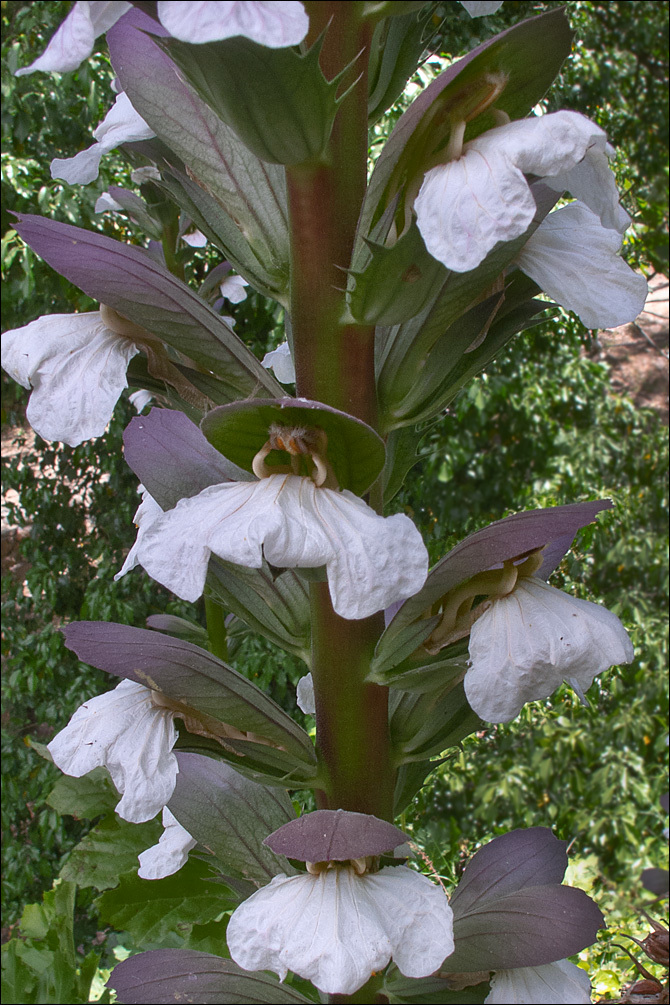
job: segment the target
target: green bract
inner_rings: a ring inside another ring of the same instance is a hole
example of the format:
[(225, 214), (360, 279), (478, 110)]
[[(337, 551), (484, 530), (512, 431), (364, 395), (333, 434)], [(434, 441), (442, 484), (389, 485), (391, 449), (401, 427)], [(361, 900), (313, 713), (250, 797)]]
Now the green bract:
[[(268, 440), (270, 426), (274, 424), (295, 428), (322, 429), (328, 436), (326, 456), (333, 469), (340, 488), (362, 495), (378, 477), (383, 467), (385, 454), (383, 442), (373, 429), (358, 419), (322, 404), (304, 399), (285, 398), (277, 400), (235, 402), (211, 410), (202, 421), (201, 428), (207, 438), (222, 454), (245, 470), (251, 471), (254, 457)], [(274, 450), (267, 458), (267, 464), (286, 463), (287, 455)]]

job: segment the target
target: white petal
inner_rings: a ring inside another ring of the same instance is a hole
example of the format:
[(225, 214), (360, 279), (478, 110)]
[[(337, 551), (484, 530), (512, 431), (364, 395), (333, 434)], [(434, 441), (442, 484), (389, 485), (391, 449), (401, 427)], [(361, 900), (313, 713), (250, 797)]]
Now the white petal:
[[(139, 564), (138, 553), (142, 539), (147, 530), (158, 517), (163, 515), (163, 510), (155, 500), (144, 487), (140, 486), (138, 491), (142, 490), (142, 501), (134, 516), (133, 521), (138, 529), (136, 541), (131, 548), (121, 569), (114, 577), (115, 582)], [(140, 394), (149, 392), (136, 392)]]
[(498, 10), (502, 5), (503, 0), (492, 0), (492, 2), (487, 2), (487, 0), (461, 0), (462, 5), (473, 18), (491, 14)]
[(28, 67), (17, 70), (15, 75), (20, 76), (38, 71), (67, 72), (75, 70), (92, 52), (95, 38), (110, 28), (133, 5), (128, 2), (89, 2), (78, 0), (49, 43), (44, 53)]
[(176, 0), (158, 0), (158, 15), (161, 22), (171, 35), (186, 42), (203, 43), (241, 35), (263, 45), (274, 48), (285, 47), (297, 44), (306, 36), (309, 26), (309, 20), (301, 2), (262, 2), (258, 0)]
[(296, 698), (298, 706), (303, 713), (313, 715), (315, 714), (315, 702), (313, 681), (312, 674), (310, 673), (300, 678), (297, 685), (296, 694)]
[(165, 829), (157, 844), (144, 851), (138, 856), (140, 864), (138, 874), (142, 879), (152, 880), (164, 878), (177, 872), (187, 861), (189, 851), (198, 843), (190, 834), (176, 819), (166, 805), (162, 813), (162, 822)]
[(153, 394), (149, 391), (145, 389), (141, 389), (134, 392), (129, 395), (129, 400), (138, 413), (141, 413), (146, 406), (153, 400)]
[(98, 312), (80, 314), (44, 316), (21, 328), (7, 332), (2, 335), (2, 365), (21, 385), (34, 388), (26, 415), (34, 429), (45, 439), (63, 441), (72, 446), (103, 434), (120, 394), (127, 385), (126, 370), (129, 361), (139, 351), (133, 343), (106, 328)]
[(580, 202), (574, 202), (549, 214), (531, 237), (516, 259), (518, 266), (559, 304), (577, 313), (587, 328), (610, 328), (633, 321), (644, 308), (648, 290), (645, 278), (634, 272), (620, 256), (621, 238), (618, 231), (603, 227), (598, 217)]
[(155, 816), (169, 800), (174, 790), (178, 768), (176, 756), (171, 752), (177, 737), (172, 715), (168, 709), (153, 704), (150, 689), (132, 681), (124, 680), (112, 691), (89, 700), (76, 711), (67, 726), (49, 743), (48, 748), (57, 766), (68, 775), (80, 777), (98, 766), (106, 766), (122, 798), (116, 808), (118, 815), (131, 822), (142, 822)]
[(56, 158), (51, 163), (51, 177), (64, 180), (70, 184), (88, 184), (98, 176), (100, 161), (103, 155), (123, 143), (153, 138), (155, 134), (133, 107), (126, 93), (122, 92), (117, 97), (114, 104), (103, 120), (94, 130), (95, 144), (71, 158), (62, 159)]
[(100, 161), (104, 152), (99, 142), (94, 144), (70, 158), (55, 158), (51, 161), (50, 168), (52, 178), (62, 180), (72, 185), (78, 184), (85, 185), (93, 181), (98, 177)]
[(291, 475), (274, 475), (257, 482), (233, 483), (211, 486), (193, 498), (184, 499), (152, 524), (138, 547), (137, 559), (151, 576), (185, 600), (196, 601), (203, 591), (210, 553), (245, 567), (261, 568), (263, 553), (270, 564), (292, 568), (316, 568), (326, 564), (331, 597), (335, 611), (345, 618), (361, 619), (420, 590), (427, 574), (428, 556), (419, 532), (405, 515), (382, 518), (351, 492), (319, 488), (309, 479)]
[(542, 966), (522, 968), (500, 971), (494, 974), (491, 983), (491, 991), (485, 1000), (488, 1005), (588, 1005), (591, 1001), (591, 986), (589, 978), (585, 971), (566, 960), (562, 960)]
[(452, 913), (443, 891), (424, 876), (404, 867), (384, 867), (379, 873), (358, 876), (348, 868), (331, 869), (319, 875), (279, 876), (243, 903), (231, 916), (227, 932), (229, 950), (234, 961), (247, 970), (271, 969), (284, 979), (289, 969), (314, 983), (321, 992), (332, 994), (352, 994), (393, 958), (405, 976), (419, 977), (431, 974), (453, 950)]
[(630, 217), (620, 204), (615, 176), (609, 166), (604, 137), (598, 138), (588, 149), (583, 159), (570, 169), (545, 179), (546, 184), (558, 192), (569, 191), (574, 198), (587, 205), (600, 219), (603, 226), (623, 234), (630, 224)]
[(207, 244), (207, 239), (203, 233), (196, 229), (196, 230), (183, 234), (182, 239), (185, 243), (191, 247), (205, 247)]
[(276, 349), (269, 352), (265, 355), (262, 361), (262, 364), (266, 369), (273, 368), (276, 379), (283, 384), (290, 384), (295, 383), (296, 377), (295, 368), (288, 342), (283, 342)]
[(359, 619), (384, 609), (396, 600), (408, 598), (420, 590), (426, 579), (428, 568), (428, 555), (419, 532), (410, 519), (402, 513), (383, 518), (379, 516), (359, 498), (349, 491), (338, 492), (314, 488), (307, 496), (312, 506), (314, 515), (326, 532), (332, 547), (333, 557), (326, 563), (330, 593), (335, 611), (344, 618)]
[(583, 160), (589, 151), (605, 150), (606, 138), (604, 131), (579, 113), (562, 111), (546, 115), (515, 121), (488, 131), (466, 145), (462, 157), (428, 171), (414, 205), (419, 229), (430, 254), (453, 271), (465, 272), (475, 268), (498, 243), (512, 240), (522, 235), (531, 223), (537, 209), (524, 175), (560, 178)]
[(414, 206), (417, 217), (417, 225), (429, 253), (448, 268), (457, 272), (467, 272), (477, 267), (498, 242), (512, 240), (526, 231), (536, 212), (536, 205), (523, 173), (501, 152), (492, 148), (484, 152), (468, 148), (463, 157), (427, 171)]
[(522, 578), (510, 595), (495, 601), (473, 625), (469, 646), (471, 663), (464, 680), (465, 691), (469, 704), (485, 721), (505, 722), (514, 718), (526, 702), (548, 697), (564, 680), (572, 678), (586, 691), (596, 675), (611, 666), (631, 662), (634, 655), (632, 644), (620, 621), (615, 615), (599, 605), (575, 598), (550, 586), (538, 577)]
[(107, 192), (103, 192), (98, 198), (95, 204), (94, 211), (96, 214), (108, 211), (120, 211), (123, 207)]
[(221, 295), (232, 303), (238, 303), (245, 300), (247, 296), (245, 288), (249, 284), (242, 276), (236, 275), (226, 277), (220, 285), (220, 289)]
[(130, 178), (132, 182), (139, 185), (147, 181), (155, 180), (160, 182), (161, 176), (159, 170), (152, 165), (149, 165), (132, 170)]

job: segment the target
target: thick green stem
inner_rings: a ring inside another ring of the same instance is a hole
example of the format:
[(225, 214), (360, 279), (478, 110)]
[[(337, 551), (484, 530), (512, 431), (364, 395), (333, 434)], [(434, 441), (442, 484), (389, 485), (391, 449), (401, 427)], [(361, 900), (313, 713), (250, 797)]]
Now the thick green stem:
[(390, 761), (388, 726), (388, 688), (363, 682), (375, 644), (383, 628), (383, 614), (355, 621), (340, 618), (332, 609), (327, 584), (314, 582), (311, 586), (313, 648), (313, 674), (315, 694), (318, 748), (328, 773), (329, 784), (327, 793), (329, 805), (392, 819), (394, 774)]
[[(287, 168), (291, 231), (291, 315), (298, 394), (337, 407), (375, 426), (377, 416), (374, 371), (374, 328), (346, 324), (344, 288), (367, 178), (367, 67), (371, 27), (362, 20), (362, 2), (336, 2), (307, 3), (311, 21), (309, 44), (328, 26), (321, 56), (322, 70), (331, 79), (355, 59), (350, 81), (361, 76), (340, 107), (326, 154), (317, 162)], [(390, 754), (387, 689), (363, 681), (383, 625), (383, 614), (356, 621), (342, 619), (333, 610), (326, 583), (311, 585), (312, 625), (312, 669), (316, 703), (317, 745), (328, 777), (327, 805), (392, 818), (394, 777)]]

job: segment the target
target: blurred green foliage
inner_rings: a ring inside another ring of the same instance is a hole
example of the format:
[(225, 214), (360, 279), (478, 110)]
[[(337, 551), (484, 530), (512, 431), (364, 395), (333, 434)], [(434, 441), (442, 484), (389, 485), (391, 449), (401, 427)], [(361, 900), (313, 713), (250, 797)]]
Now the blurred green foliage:
[[(667, 588), (667, 443), (659, 418), (610, 393), (608, 369), (589, 358), (583, 328), (564, 317), (515, 341), (505, 355), (467, 388), (439, 425), (427, 430), (421, 447), (422, 459), (393, 505), (415, 516), (436, 559), (467, 533), (513, 510), (611, 495), (616, 507), (583, 533), (551, 582), (583, 597), (596, 597), (619, 614), (632, 633), (638, 655), (633, 665), (604, 675), (589, 691), (590, 708), (583, 708), (568, 689), (526, 708), (514, 724), (490, 727), (464, 743), (407, 810), (405, 823), (449, 882), (461, 862), (478, 844), (511, 827), (545, 824), (575, 843), (578, 885), (585, 883), (620, 925), (634, 925), (641, 868), (660, 864), (663, 817), (659, 804), (667, 729), (658, 710), (664, 707), (665, 615)], [(118, 407), (106, 438), (74, 449), (33, 440), (14, 428), (23, 446), (7, 458), (5, 484), (21, 495), (9, 508), (8, 522), (31, 529), (21, 546), (21, 575), (3, 580), (5, 658), (3, 736), (5, 799), (3, 803), (5, 916), (10, 924), (50, 881), (91, 822), (59, 814), (44, 801), (60, 774), (26, 744), (28, 733), (47, 740), (85, 698), (111, 685), (103, 674), (77, 663), (56, 630), (63, 621), (85, 618), (115, 620), (141, 626), (149, 613), (194, 614), (138, 571), (115, 584), (112, 578), (133, 540), (136, 479), (121, 460), (121, 432), (133, 413), (125, 399)], [(111, 183), (128, 184), (129, 171), (121, 153), (105, 158), (98, 182), (76, 190), (48, 178), (48, 161), (83, 149), (113, 100), (112, 75), (102, 41), (94, 58), (73, 74), (13, 77), (13, 70), (34, 60), (69, 8), (69, 3), (2, 2), (3, 48), (2, 272), (5, 328), (17, 327), (43, 314), (88, 309), (92, 302), (30, 253), (12, 230), (10, 211), (36, 212), (140, 243), (142, 237), (116, 217), (94, 215), (95, 198)], [(577, 2), (567, 8), (578, 38), (574, 55), (545, 106), (579, 109), (603, 125), (617, 149), (616, 167), (635, 226), (627, 251), (654, 268), (667, 268), (667, 3)], [(298, 664), (253, 636), (237, 651), (235, 664), (293, 713)], [(559, 4), (507, 1), (494, 17), (471, 21), (458, 4), (442, 5), (455, 56), (519, 19)], [(258, 351), (278, 340), (278, 314), (261, 297), (253, 295), (235, 309), (237, 330)], [(89, 890), (79, 894), (74, 940), (89, 944), (98, 923)], [(1, 419), (13, 427), (22, 425), (27, 394), (7, 380)], [(626, 957), (605, 946), (595, 956), (601, 976), (613, 965), (612, 990)], [(202, 276), (208, 252), (197, 252), (192, 273)], [(203, 924), (201, 948), (212, 950)]]

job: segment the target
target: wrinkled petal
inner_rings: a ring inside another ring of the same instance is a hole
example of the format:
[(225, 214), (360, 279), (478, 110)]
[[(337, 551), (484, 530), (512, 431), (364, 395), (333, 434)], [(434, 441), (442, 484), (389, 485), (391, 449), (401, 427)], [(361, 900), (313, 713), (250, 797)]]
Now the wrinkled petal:
[(313, 715), (316, 713), (313, 681), (312, 674), (310, 673), (300, 678), (297, 685), (296, 694), (296, 699), (298, 706), (303, 713)]
[(570, 169), (545, 179), (545, 183), (558, 192), (568, 191), (576, 199), (583, 203), (599, 217), (603, 226), (623, 234), (631, 223), (630, 216), (620, 204), (615, 176), (609, 165), (607, 149), (600, 137), (600, 141), (589, 147), (583, 159)]
[(488, 1005), (588, 1005), (591, 1001), (591, 985), (588, 975), (580, 968), (565, 959), (542, 966), (513, 969), (495, 973), (491, 981), (491, 991), (485, 1000)]
[(219, 288), (222, 297), (232, 303), (238, 303), (244, 301), (247, 297), (247, 295), (245, 287), (249, 285), (247, 281), (241, 276), (237, 275), (226, 276)]
[(2, 334), (2, 365), (12, 377), (24, 386), (33, 388), (27, 411), (28, 420), (39, 435), (48, 440), (60, 440), (72, 446), (103, 434), (119, 397), (126, 385), (126, 366), (139, 350), (132, 342), (107, 328), (102, 321), (99, 312), (81, 314), (44, 316), (19, 329), (9, 331)]
[(526, 702), (546, 698), (565, 680), (573, 680), (586, 691), (596, 675), (614, 665), (631, 662), (634, 656), (632, 644), (622, 624), (613, 613), (594, 603), (575, 598), (550, 586), (538, 577), (520, 578), (512, 593), (493, 602), (473, 625), (469, 645), (471, 663), (464, 680), (466, 697), (473, 710), (487, 722), (506, 722), (514, 718)]
[(241, 35), (268, 47), (277, 48), (295, 45), (303, 40), (309, 28), (309, 20), (301, 2), (242, 0), (158, 0), (158, 15), (161, 22), (171, 35), (183, 41), (194, 43), (204, 43)]
[(154, 521), (138, 546), (137, 559), (151, 576), (185, 600), (194, 601), (202, 594), (210, 554), (250, 568), (261, 568), (263, 555), (270, 564), (290, 568), (316, 568), (325, 564), (334, 610), (343, 617), (356, 619), (369, 616), (395, 600), (408, 597), (420, 589), (427, 574), (428, 557), (421, 536), (409, 518), (400, 514), (383, 519), (351, 492), (319, 488), (310, 479), (291, 475), (274, 475), (257, 482), (227, 483), (210, 487), (194, 497), (180, 500), (176, 507)]
[(338, 492), (314, 488), (308, 495), (315, 516), (323, 527), (332, 546), (333, 556), (326, 564), (333, 607), (341, 617), (353, 619), (362, 618), (384, 609), (394, 601), (412, 596), (423, 586), (428, 570), (428, 556), (420, 534), (410, 519), (405, 514), (397, 514), (384, 518), (380, 517), (358, 497), (348, 491)]
[(56, 158), (51, 163), (51, 176), (73, 184), (87, 184), (96, 179), (98, 175), (100, 161), (103, 155), (123, 143), (132, 142), (153, 138), (155, 134), (133, 107), (126, 93), (122, 92), (117, 97), (114, 104), (103, 120), (94, 131), (95, 144), (71, 158), (62, 159)]
[(512, 240), (527, 231), (536, 212), (536, 205), (523, 173), (501, 153), (491, 150), (485, 153), (469, 148), (462, 157), (430, 170), (426, 174), (414, 206), (417, 217), (417, 225), (429, 253), (448, 268), (457, 272), (467, 272), (479, 265), (498, 242)]
[(153, 818), (169, 800), (174, 790), (178, 768), (176, 757), (172, 751), (177, 736), (170, 710), (153, 704), (150, 689), (132, 681), (124, 680), (112, 691), (88, 700), (75, 712), (67, 726), (47, 745), (57, 766), (67, 774), (78, 778), (99, 766), (106, 766), (122, 798), (115, 808), (122, 818), (131, 822), (142, 822)]
[[(515, 121), (488, 131), (465, 145), (462, 157), (427, 171), (414, 206), (418, 227), (430, 254), (450, 269), (461, 273), (476, 268), (497, 243), (510, 241), (523, 235), (530, 225), (536, 212), (536, 206), (525, 175), (539, 176), (562, 191), (572, 186), (609, 227), (614, 220), (620, 222), (622, 213), (614, 180), (606, 159), (606, 136), (603, 130), (577, 112), (561, 111), (554, 113)], [(596, 176), (599, 180), (597, 185), (587, 180)]]
[(108, 211), (120, 211), (123, 207), (107, 192), (103, 192), (98, 198), (95, 204), (94, 211), (96, 214)]
[(318, 875), (276, 876), (271, 883), (245, 901), (231, 916), (226, 935), (232, 959), (246, 970), (273, 970), (283, 979), (290, 970), (313, 982), (320, 991), (331, 994), (352, 994), (393, 958), (402, 973), (410, 977), (428, 976), (453, 952), (452, 913), (444, 892), (426, 877), (403, 866), (383, 868), (379, 873), (358, 876), (348, 868), (333, 868)]
[(472, 18), (488, 15), (497, 11), (502, 5), (503, 0), (461, 0), (462, 5)]
[(90, 2), (78, 0), (49, 43), (43, 54), (29, 66), (16, 71), (16, 76), (26, 75), (36, 71), (69, 72), (77, 69), (81, 62), (91, 55), (96, 37), (105, 32), (133, 5), (128, 2), (101, 2), (97, 0)]
[(276, 349), (266, 353), (262, 361), (262, 365), (267, 369), (272, 368), (276, 378), (281, 384), (291, 384), (295, 383), (296, 377), (295, 368), (288, 342), (283, 342)]
[(203, 233), (196, 229), (196, 230), (183, 234), (182, 239), (185, 243), (191, 247), (205, 247), (207, 244), (207, 239)]
[(177, 872), (187, 861), (189, 851), (196, 846), (197, 842), (190, 834), (177, 820), (166, 805), (162, 813), (162, 822), (165, 829), (157, 844), (144, 851), (138, 856), (140, 864), (138, 874), (142, 879), (152, 880), (164, 878)]
[[(142, 500), (134, 516), (133, 521), (138, 530), (136, 541), (131, 548), (121, 569), (114, 577), (115, 582), (139, 564), (138, 553), (143, 536), (147, 530), (158, 517), (163, 515), (163, 510), (155, 500), (141, 484), (138, 489), (142, 493)], [(135, 394), (148, 394), (150, 400), (151, 396), (147, 391), (140, 391)], [(131, 399), (136, 395), (130, 395)]]
[(645, 278), (634, 272), (620, 256), (621, 238), (617, 230), (604, 228), (598, 217), (580, 202), (574, 202), (549, 214), (528, 241), (516, 259), (518, 266), (558, 303), (578, 314), (586, 328), (610, 328), (633, 321), (644, 308), (648, 290)]

